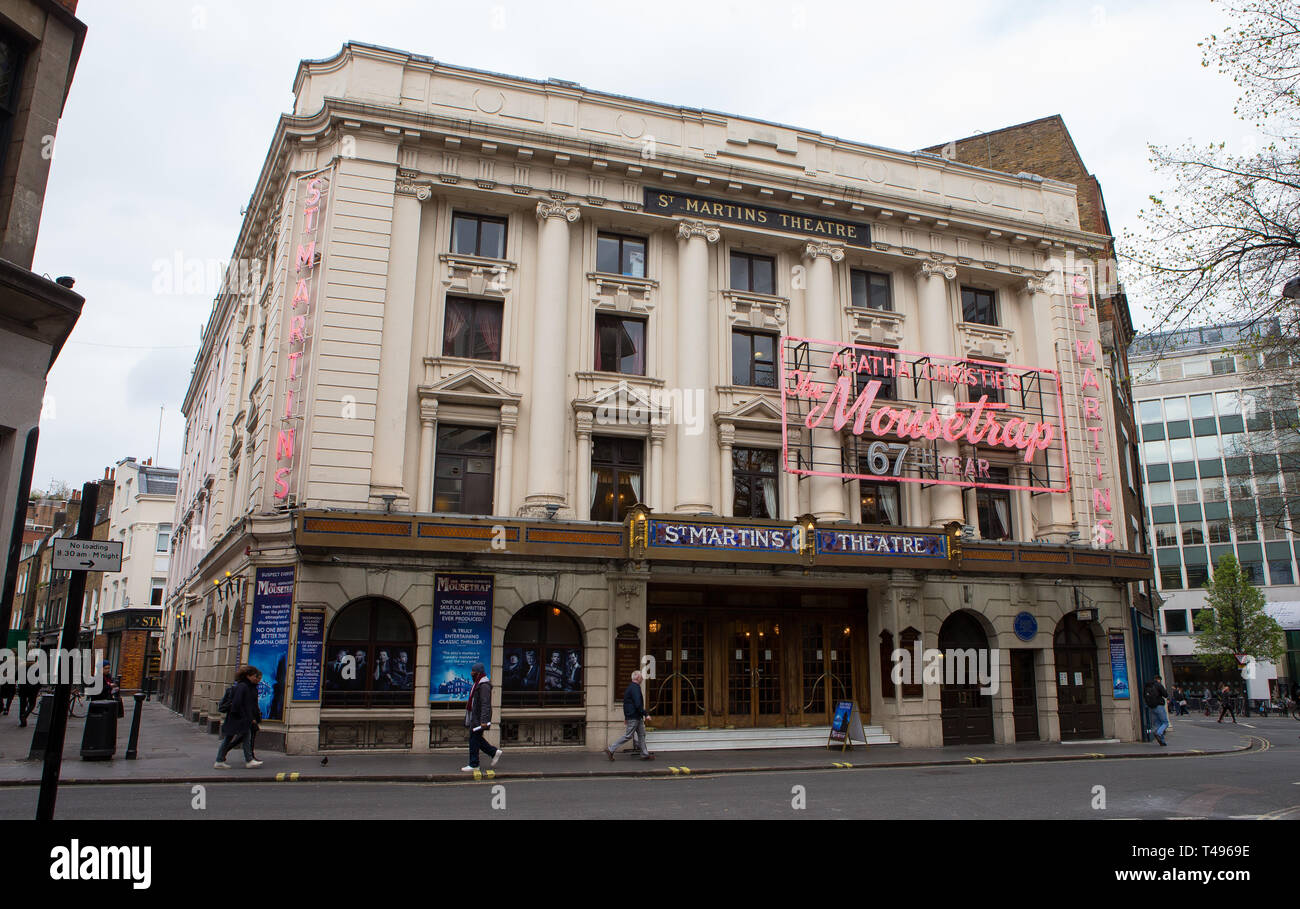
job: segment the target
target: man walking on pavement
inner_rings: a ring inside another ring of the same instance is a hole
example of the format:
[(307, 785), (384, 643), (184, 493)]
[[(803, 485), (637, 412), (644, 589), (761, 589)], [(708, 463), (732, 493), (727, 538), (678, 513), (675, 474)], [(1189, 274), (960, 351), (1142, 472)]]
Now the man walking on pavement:
[(1221, 707), (1220, 713), (1217, 722), (1222, 723), (1225, 713), (1231, 716), (1233, 724), (1236, 724), (1235, 712), (1233, 702), (1233, 696), (1229, 687), (1225, 682), (1220, 689)]
[(643, 677), (641, 671), (634, 671), (631, 675), (631, 682), (625, 691), (623, 705), (626, 726), (624, 735), (606, 749), (610, 762), (615, 760), (614, 753), (622, 744), (631, 739), (640, 752), (642, 760), (654, 760), (654, 756), (648, 751), (646, 740), (645, 719), (648, 715), (644, 708), (644, 703), (641, 685)]
[(1167, 746), (1163, 735), (1169, 726), (1169, 722), (1165, 705), (1169, 694), (1162, 684), (1160, 675), (1156, 673), (1146, 685), (1143, 693), (1145, 703), (1151, 711), (1155, 723), (1154, 728), (1154, 736), (1161, 746)]
[(491, 706), (492, 688), (482, 663), (476, 663), (471, 667), (472, 688), (468, 701), (465, 722), (465, 726), (470, 729), (469, 746), (469, 764), (461, 769), (467, 772), (479, 770), (479, 751), (482, 750), (492, 758), (491, 765), (495, 766), (499, 761), (504, 749), (493, 746), (485, 740), (484, 736), (491, 726), (492, 704)]

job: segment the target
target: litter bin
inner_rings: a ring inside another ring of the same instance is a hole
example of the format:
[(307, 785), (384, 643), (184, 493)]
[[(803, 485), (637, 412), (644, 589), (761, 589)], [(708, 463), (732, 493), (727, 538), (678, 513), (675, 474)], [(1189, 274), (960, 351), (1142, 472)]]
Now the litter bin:
[(85, 760), (105, 760), (114, 758), (116, 748), (116, 738), (118, 714), (118, 702), (114, 700), (90, 700), (88, 704), (80, 756)]

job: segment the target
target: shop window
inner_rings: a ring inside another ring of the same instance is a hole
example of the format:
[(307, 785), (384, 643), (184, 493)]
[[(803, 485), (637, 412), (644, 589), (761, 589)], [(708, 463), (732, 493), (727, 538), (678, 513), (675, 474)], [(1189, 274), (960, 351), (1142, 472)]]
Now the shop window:
[(444, 513), (490, 515), (493, 511), (494, 459), (495, 429), (439, 424), (437, 436), (433, 512)]
[[(1009, 490), (987, 489), (977, 489), (976, 496), (979, 530), (982, 538), (992, 540), (1010, 540), (1013, 536), (1011, 517), (1011, 498)], [(989, 483), (1009, 484), (1009, 472), (1007, 468), (990, 467), (988, 479)]]
[(592, 440), (591, 473), (591, 521), (622, 521), (632, 506), (640, 502), (642, 494), (644, 445), (643, 440), (595, 436)]
[(852, 270), (850, 274), (851, 294), (851, 303), (853, 307), (889, 311), (893, 311), (891, 280), (889, 274), (858, 270)]
[(443, 355), (475, 359), (497, 361), (501, 360), (501, 338), (503, 306), (499, 301), (481, 300), (449, 296), (446, 300), (445, 313)]
[[(902, 526), (900, 495), (900, 490), (898, 484), (888, 484), (860, 481), (861, 515), (862, 523), (895, 526)], [(868, 465), (862, 464), (859, 468), (859, 472), (868, 472), (862, 469)]]
[(500, 259), (505, 258), (507, 221), (503, 218), (464, 213), (453, 213), (452, 226), (452, 246), (451, 250), (453, 254)]
[(744, 517), (777, 519), (779, 515), (779, 491), (778, 452), (774, 450), (734, 447), (732, 451), (733, 461), (733, 517)]
[(964, 322), (994, 326), (998, 324), (995, 301), (995, 295), (994, 291), (967, 287), (961, 287), (962, 317)]
[(599, 371), (641, 376), (646, 374), (645, 344), (646, 340), (646, 322), (641, 319), (601, 313), (595, 317), (595, 369)]
[(325, 684), (322, 707), (411, 707), (414, 702), (414, 682), (417, 652), (415, 628), (406, 610), (392, 601), (372, 597), (356, 601), (343, 608), (332, 621), (327, 634)]
[(732, 381), (734, 385), (776, 388), (776, 367), (775, 363), (777, 336), (769, 334), (742, 330), (732, 330)]
[(775, 260), (771, 257), (738, 252), (732, 252), (730, 256), (730, 286), (731, 290), (770, 295), (775, 294)]
[(613, 234), (601, 233), (597, 235), (597, 273), (614, 274), (641, 278), (645, 278), (646, 256), (646, 243), (644, 239)]
[(584, 656), (582, 632), (576, 620), (563, 607), (548, 603), (535, 603), (523, 608), (512, 618), (504, 633), (502, 682), (502, 707), (534, 707), (581, 706), (584, 702)]

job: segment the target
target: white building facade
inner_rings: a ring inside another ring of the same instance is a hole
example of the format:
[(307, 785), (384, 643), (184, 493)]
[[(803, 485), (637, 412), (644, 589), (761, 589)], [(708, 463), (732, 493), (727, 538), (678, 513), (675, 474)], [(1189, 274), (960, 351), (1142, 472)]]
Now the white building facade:
[[(336, 57), (299, 66), (294, 113), (281, 119), (235, 250), (230, 291), (216, 300), (185, 404), (187, 423), (164, 637), (169, 702), (196, 720), (216, 722), (216, 701), (240, 661), (264, 666), (265, 733), (291, 750), (455, 748), (464, 741), (457, 700), (471, 653), (490, 665), (506, 744), (598, 749), (622, 723), (621, 693), (631, 668), (654, 665), (646, 696), (663, 729), (825, 726), (839, 701), (853, 701), (879, 736), (914, 744), (1136, 736), (1140, 720), (1126, 685), (1133, 651), (1126, 582), (1151, 573), (1117, 493), (1129, 467), (1117, 454), (1108, 368), (1086, 263), (1106, 239), (1080, 230), (1073, 186), (837, 140), (812, 131), (469, 70), (386, 49), (349, 43)], [(977, 650), (992, 659), (999, 689), (890, 677), (895, 648)], [(812, 412), (842, 391), (848, 415)]]

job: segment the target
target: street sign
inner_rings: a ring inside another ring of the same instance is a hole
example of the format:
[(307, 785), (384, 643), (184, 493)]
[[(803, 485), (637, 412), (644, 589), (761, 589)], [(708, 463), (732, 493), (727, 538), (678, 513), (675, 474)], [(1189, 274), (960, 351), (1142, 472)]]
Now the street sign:
[(123, 549), (123, 543), (119, 541), (101, 541), (70, 539), (56, 539), (54, 547), (53, 568), (59, 570), (120, 572)]

